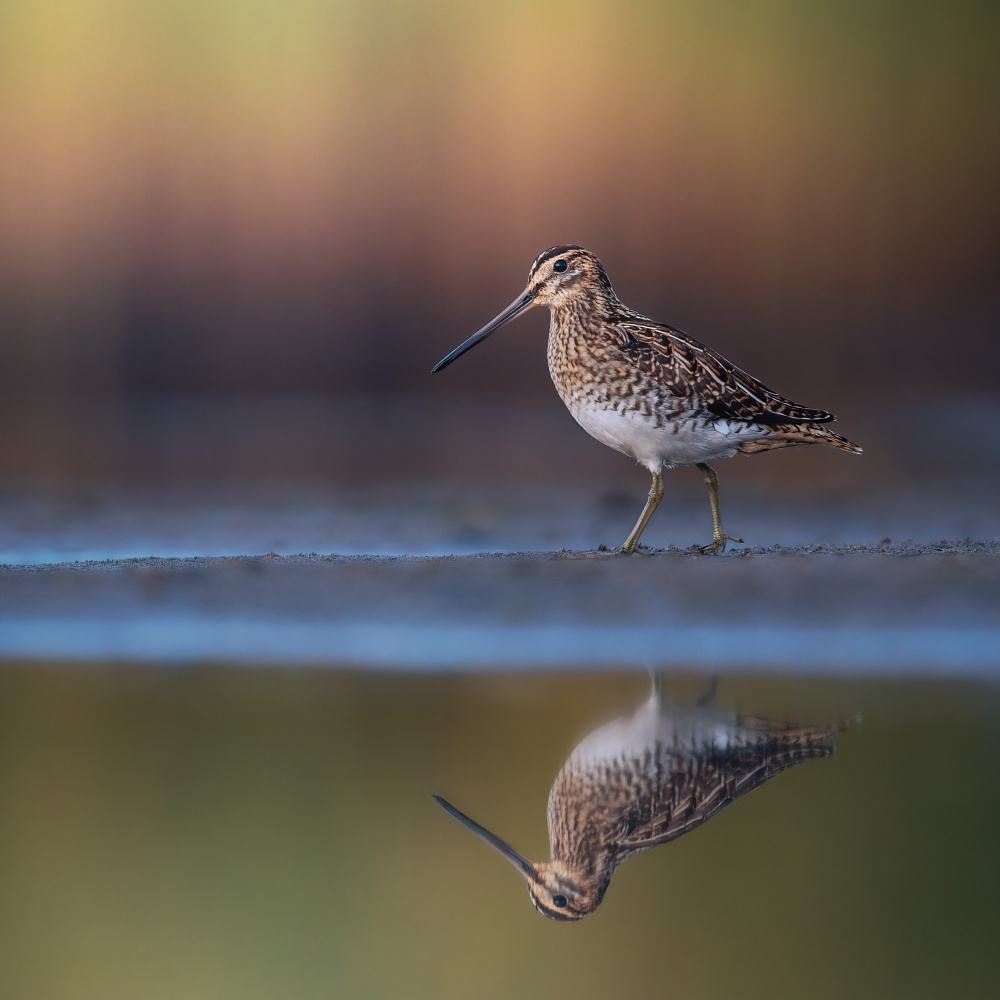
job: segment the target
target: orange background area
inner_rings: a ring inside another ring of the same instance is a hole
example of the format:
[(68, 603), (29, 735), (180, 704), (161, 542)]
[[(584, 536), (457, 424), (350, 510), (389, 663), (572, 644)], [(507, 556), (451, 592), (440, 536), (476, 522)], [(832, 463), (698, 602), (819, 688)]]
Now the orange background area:
[(807, 403), (836, 408), (839, 397), (893, 390), (991, 390), (995, 384), (1000, 153), (996, 6), (988, 3), (794, 2), (608, 3), (470, 5), (459, 0), (259, 3), (9, 0), (0, 18), (0, 386), (7, 393), (250, 393), (548, 391), (538, 313), (432, 380), (429, 367), (520, 291), (533, 256), (551, 244), (576, 241), (598, 252), (623, 300), (708, 342), (771, 384)]

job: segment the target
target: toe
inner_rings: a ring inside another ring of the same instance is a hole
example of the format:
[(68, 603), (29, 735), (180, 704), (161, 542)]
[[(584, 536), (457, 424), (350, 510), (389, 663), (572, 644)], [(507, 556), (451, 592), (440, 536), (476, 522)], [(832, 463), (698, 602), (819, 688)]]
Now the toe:
[(726, 538), (725, 537), (714, 540), (711, 544), (698, 547), (695, 550), (701, 554), (717, 554), (725, 550), (726, 544)]

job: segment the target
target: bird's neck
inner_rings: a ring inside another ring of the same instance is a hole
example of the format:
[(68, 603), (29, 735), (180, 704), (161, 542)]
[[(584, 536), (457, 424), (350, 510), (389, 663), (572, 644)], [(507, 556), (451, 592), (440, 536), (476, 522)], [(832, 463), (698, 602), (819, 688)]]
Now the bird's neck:
[(552, 304), (551, 311), (553, 328), (588, 327), (617, 322), (625, 308), (610, 287), (606, 288), (596, 286), (578, 290), (575, 294)]

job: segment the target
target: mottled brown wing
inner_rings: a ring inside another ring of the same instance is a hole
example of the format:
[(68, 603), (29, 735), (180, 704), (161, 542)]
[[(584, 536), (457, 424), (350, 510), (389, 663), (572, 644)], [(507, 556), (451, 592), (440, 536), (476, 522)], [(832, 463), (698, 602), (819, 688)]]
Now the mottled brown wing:
[(656, 381), (666, 386), (678, 397), (695, 396), (706, 409), (720, 417), (756, 423), (829, 422), (835, 418), (828, 412), (799, 405), (779, 395), (711, 349), (676, 329), (650, 321), (625, 321), (616, 324), (618, 346), (633, 359), (639, 369)]
[(806, 760), (833, 754), (833, 747), (811, 742), (795, 745), (770, 743), (759, 749), (744, 748), (735, 752), (703, 757), (688, 757), (661, 788), (653, 802), (643, 804), (645, 808), (632, 810), (623, 817), (623, 829), (616, 841), (619, 861), (635, 853), (675, 839), (711, 818), (724, 808), (780, 772)]

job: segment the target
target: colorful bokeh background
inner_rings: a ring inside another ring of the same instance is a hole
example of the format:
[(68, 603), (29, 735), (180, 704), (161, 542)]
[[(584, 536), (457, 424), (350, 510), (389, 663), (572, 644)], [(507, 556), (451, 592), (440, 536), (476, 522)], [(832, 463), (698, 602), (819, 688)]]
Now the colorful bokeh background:
[(783, 390), (824, 407), (889, 391), (989, 391), (995, 386), (1000, 245), (1000, 61), (996, 58), (1000, 8), (984, 0), (609, 2), (472, 4), (458, 0), (7, 0), (0, 12), (0, 382), (4, 395), (443, 393), (486, 390), (548, 394), (540, 314), (433, 381), (429, 367), (519, 291), (532, 258), (550, 244), (578, 241), (601, 255), (621, 296), (636, 308), (687, 329)]
[[(730, 624), (749, 584), (775, 606), (753, 624), (776, 639), (776, 669), (829, 624), (854, 669), (902, 669), (889, 643), (912, 620), (955, 657), (925, 656), (953, 682), (726, 677), (747, 651), (720, 654), (722, 707), (792, 720), (866, 719), (839, 740), (838, 755), (784, 775), (687, 839), (627, 864), (599, 913), (577, 928), (543, 921), (508, 868), (431, 803), (437, 791), (540, 857), (548, 784), (579, 736), (646, 697), (648, 662), (627, 663), (635, 677), (585, 677), (566, 659), (564, 676), (406, 676), (347, 670), (343, 650), (325, 650), (327, 670), (244, 668), (225, 636), (345, 620), (375, 649), (398, 618), (419, 620), (459, 673), (483, 666), (490, 627), (553, 642), (601, 597), (612, 627), (663, 626), (672, 590), (608, 590), (598, 562), (576, 563), (575, 588), (543, 587), (530, 560), (518, 561), (491, 603), (444, 559), (426, 576), (369, 577), (352, 592), (305, 563), (234, 559), (230, 581), (192, 564), (119, 573), (125, 562), (50, 571), (42, 564), (155, 556), (545, 552), (620, 544), (641, 508), (649, 476), (576, 428), (548, 382), (539, 309), (437, 376), (430, 367), (513, 298), (541, 249), (572, 241), (597, 252), (626, 303), (691, 332), (796, 401), (833, 410), (865, 456), (802, 448), (721, 465), (727, 528), (760, 546), (873, 542), (892, 564), (891, 539), (1000, 538), (1000, 271), (1000, 5), (989, 0), (582, 0), (553, 4), (440, 0), (7, 0), (0, 4), (0, 563), (9, 599), (0, 622), (0, 996), (46, 1000), (476, 996), (633, 996), (990, 997), (997, 991), (997, 686), (960, 680), (971, 648), (983, 670), (992, 563), (942, 543), (911, 575), (844, 573), (810, 590), (827, 557), (700, 563), (720, 580), (694, 622)], [(703, 481), (680, 469), (643, 541), (683, 548), (711, 537)], [(650, 565), (692, 591), (685, 555)], [(679, 672), (700, 670), (665, 643), (661, 656)], [(178, 659), (163, 651), (187, 634), (204, 637)], [(673, 689), (693, 701), (708, 680), (688, 677)], [(138, 664), (120, 646), (137, 633), (145, 644)], [(531, 649), (518, 668), (541, 672), (549, 662)]]

